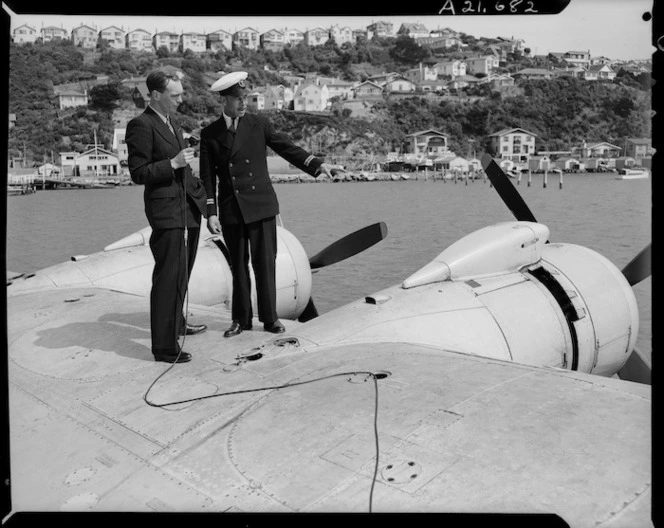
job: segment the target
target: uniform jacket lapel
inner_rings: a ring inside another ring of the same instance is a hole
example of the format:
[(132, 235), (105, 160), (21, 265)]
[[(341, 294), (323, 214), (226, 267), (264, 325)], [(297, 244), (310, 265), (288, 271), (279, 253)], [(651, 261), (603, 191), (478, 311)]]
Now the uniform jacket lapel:
[[(155, 111), (148, 107), (145, 111), (146, 114), (150, 115), (155, 127), (155, 129), (163, 138), (174, 146), (179, 150), (181, 150), (180, 142), (179, 138), (176, 138), (167, 125)], [(177, 128), (173, 125), (175, 130)]]

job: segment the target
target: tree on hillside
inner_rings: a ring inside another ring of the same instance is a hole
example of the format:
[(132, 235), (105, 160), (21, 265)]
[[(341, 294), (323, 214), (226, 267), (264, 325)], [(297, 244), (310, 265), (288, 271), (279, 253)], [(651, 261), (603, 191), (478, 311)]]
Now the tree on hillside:
[(401, 35), (395, 39), (394, 47), (390, 50), (390, 56), (397, 62), (409, 65), (414, 65), (430, 56), (429, 50), (416, 43), (414, 39), (407, 35)]
[(91, 89), (89, 94), (90, 102), (90, 109), (107, 112), (111, 112), (119, 106), (118, 102), (121, 97), (121, 92), (117, 83), (109, 83), (95, 86)]

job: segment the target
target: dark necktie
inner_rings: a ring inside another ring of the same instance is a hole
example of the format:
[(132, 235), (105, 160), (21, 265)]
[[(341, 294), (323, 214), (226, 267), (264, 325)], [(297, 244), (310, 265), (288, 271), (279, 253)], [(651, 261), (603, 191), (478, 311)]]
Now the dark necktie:
[(173, 134), (173, 135), (177, 137), (173, 126), (170, 119), (170, 115), (166, 117), (166, 122), (170, 130)]
[(231, 119), (231, 124), (229, 130), (233, 135), (235, 134), (236, 130), (237, 122), (237, 118), (233, 119)]

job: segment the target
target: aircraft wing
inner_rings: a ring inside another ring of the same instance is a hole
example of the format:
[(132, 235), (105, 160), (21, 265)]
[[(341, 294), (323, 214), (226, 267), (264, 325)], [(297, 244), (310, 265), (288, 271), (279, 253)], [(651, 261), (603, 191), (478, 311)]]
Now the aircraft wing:
[[(8, 298), (9, 387), (12, 511), (239, 512), (433, 512), (555, 513), (571, 526), (651, 526), (651, 387), (616, 379), (511, 363), (405, 342), (374, 342), (316, 347), (296, 346), (287, 333), (276, 336), (255, 328), (229, 340), (222, 335), (230, 322), (227, 313), (207, 307), (189, 306), (190, 322), (208, 324), (207, 333), (187, 337), (183, 348), (193, 356), (192, 362), (173, 366), (154, 362), (150, 353), (149, 299), (93, 287), (31, 293)], [(159, 408), (143, 401), (149, 387), (148, 400), (157, 405), (189, 400)], [(299, 327), (297, 322), (284, 321), (288, 332)]]

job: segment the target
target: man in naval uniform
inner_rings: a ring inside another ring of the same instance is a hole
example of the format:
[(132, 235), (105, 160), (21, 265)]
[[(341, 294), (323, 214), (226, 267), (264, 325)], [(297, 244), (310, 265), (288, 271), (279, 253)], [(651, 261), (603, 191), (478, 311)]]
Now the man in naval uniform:
[(131, 120), (126, 127), (126, 141), (128, 148), (128, 162), (131, 178), (135, 183), (144, 185), (144, 198), (145, 212), (152, 231), (149, 243), (155, 262), (152, 277), (150, 306), (152, 352), (156, 361), (179, 363), (189, 361), (192, 355), (180, 350), (178, 335), (201, 333), (207, 326), (186, 324), (183, 312), (183, 302), (197, 250), (201, 215), (206, 215), (206, 201), (205, 190), (200, 180), (194, 177), (189, 164), (194, 156), (194, 149), (186, 147), (181, 129), (171, 116), (182, 101), (183, 88), (180, 77), (158, 70), (149, 74), (146, 81), (151, 100), (144, 112)]
[(341, 167), (329, 165), (294, 144), (285, 134), (276, 132), (268, 119), (262, 116), (246, 113), (247, 72), (233, 72), (223, 76), (212, 85), (211, 91), (220, 93), (224, 114), (201, 131), (200, 174), (206, 190), (208, 227), (211, 233), (222, 233), (230, 254), (233, 283), (232, 306), (232, 324), (224, 334), (228, 338), (252, 328), (251, 284), (248, 264), (250, 254), (256, 282), (258, 317), (267, 332), (280, 333), (286, 331), (276, 312), (276, 294), (275, 271), (277, 247), (276, 216), (279, 212), (279, 204), (267, 168), (267, 147), (301, 170), (315, 177), (321, 174), (331, 177), (333, 171), (342, 171)]

